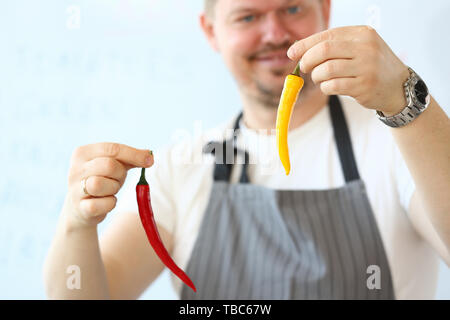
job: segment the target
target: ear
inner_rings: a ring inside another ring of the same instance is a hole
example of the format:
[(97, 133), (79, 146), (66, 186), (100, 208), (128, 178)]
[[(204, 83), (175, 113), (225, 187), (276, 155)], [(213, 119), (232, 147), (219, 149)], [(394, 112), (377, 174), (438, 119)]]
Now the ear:
[(203, 12), (199, 15), (199, 19), (200, 25), (206, 37), (208, 42), (215, 52), (220, 52), (216, 37), (213, 21)]

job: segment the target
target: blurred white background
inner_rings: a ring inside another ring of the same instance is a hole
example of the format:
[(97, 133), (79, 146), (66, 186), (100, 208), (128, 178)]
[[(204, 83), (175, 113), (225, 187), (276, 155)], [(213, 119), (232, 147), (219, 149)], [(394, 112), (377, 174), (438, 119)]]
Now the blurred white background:
[[(76, 146), (97, 142), (115, 141), (141, 148), (157, 149), (173, 141), (173, 132), (181, 128), (193, 132), (194, 121), (199, 120), (211, 127), (229, 118), (240, 109), (240, 101), (234, 82), (217, 54), (208, 47), (198, 24), (198, 15), (202, 7), (202, 0), (57, 0), (35, 1), (16, 0), (0, 2), (0, 166), (2, 170), (0, 182), (0, 299), (45, 299), (42, 277), (42, 264), (51, 241), (67, 187), (66, 180), (71, 153)], [(449, 0), (422, 1), (418, 0), (334, 0), (332, 26), (371, 24), (400, 57), (425, 79), (438, 102), (450, 113), (450, 100), (447, 77), (450, 73), (450, 44), (448, 40), (450, 8)], [(167, 271), (143, 294), (142, 299), (175, 299)], [(442, 263), (437, 299), (450, 299), (450, 270)], [(100, 233), (108, 226), (109, 218), (100, 227)]]

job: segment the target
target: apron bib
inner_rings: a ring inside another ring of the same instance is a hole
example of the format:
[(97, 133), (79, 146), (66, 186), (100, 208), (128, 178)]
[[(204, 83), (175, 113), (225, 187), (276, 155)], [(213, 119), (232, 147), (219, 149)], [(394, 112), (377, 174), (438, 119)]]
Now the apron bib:
[[(186, 271), (197, 287), (197, 293), (192, 292), (186, 285), (182, 286), (181, 299), (391, 299), (395, 298), (389, 265), (374, 215), (368, 199), (364, 182), (360, 179), (344, 114), (339, 99), (335, 96), (330, 96), (329, 109), (340, 160), (346, 183), (343, 187), (325, 190), (276, 190), (250, 184), (247, 173), (248, 155), (245, 151), (239, 150), (230, 141), (208, 144), (207, 150), (216, 154), (213, 188)], [(224, 161), (231, 154), (235, 157), (240, 153), (244, 154), (245, 158), (239, 183), (231, 183), (230, 178), (234, 162)], [(242, 112), (235, 123), (234, 130), (238, 129)], [(218, 156), (220, 148), (225, 152)]]

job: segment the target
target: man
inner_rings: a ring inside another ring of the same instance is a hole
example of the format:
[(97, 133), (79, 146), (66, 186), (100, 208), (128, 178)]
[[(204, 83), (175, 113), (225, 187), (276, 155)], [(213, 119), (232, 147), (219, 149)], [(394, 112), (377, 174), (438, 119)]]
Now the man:
[[(450, 124), (446, 114), (429, 94), (424, 82), (401, 62), (374, 30), (365, 26), (347, 27), (328, 30), (331, 0), (207, 0), (199, 22), (212, 48), (220, 53), (238, 83), (243, 105), (243, 115), (235, 117), (212, 133), (162, 152), (149, 173), (152, 201), (162, 240), (181, 268), (185, 270), (198, 288), (195, 294), (177, 279), (173, 278), (179, 298), (205, 299), (386, 299), (433, 298), (438, 274), (438, 255), (450, 265), (450, 160)], [(45, 264), (45, 279), (48, 296), (52, 298), (137, 298), (162, 271), (163, 266), (149, 245), (139, 222), (133, 184), (125, 192), (117, 210), (121, 212), (99, 244), (96, 227), (116, 205), (115, 195), (123, 185), (128, 168), (153, 166), (153, 157), (146, 151), (112, 143), (82, 146), (74, 152), (69, 177), (69, 191), (62, 211), (60, 225)], [(278, 161), (275, 152), (263, 153), (274, 145), (273, 135), (260, 132), (274, 129), (278, 104), (285, 76), (293, 70), (299, 60), (306, 81), (292, 116), (289, 139), (292, 173), (287, 177), (280, 166), (272, 167)], [(77, 264), (82, 272), (81, 290), (67, 290), (67, 265)], [(196, 157), (199, 149), (215, 160), (199, 164), (185, 161), (181, 165), (173, 153), (187, 160)], [(221, 161), (235, 154), (245, 165)], [(230, 136), (227, 130), (235, 128), (237, 133)]]

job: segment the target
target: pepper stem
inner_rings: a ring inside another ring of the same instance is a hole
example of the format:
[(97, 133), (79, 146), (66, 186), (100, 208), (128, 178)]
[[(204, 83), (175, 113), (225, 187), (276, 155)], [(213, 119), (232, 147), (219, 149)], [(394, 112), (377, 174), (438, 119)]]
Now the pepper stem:
[(292, 74), (293, 75), (300, 77), (300, 67), (299, 62), (298, 62), (295, 69)]
[(148, 184), (145, 178), (145, 168), (142, 168), (141, 170), (141, 174), (140, 179), (138, 183), (138, 185), (148, 185)]

